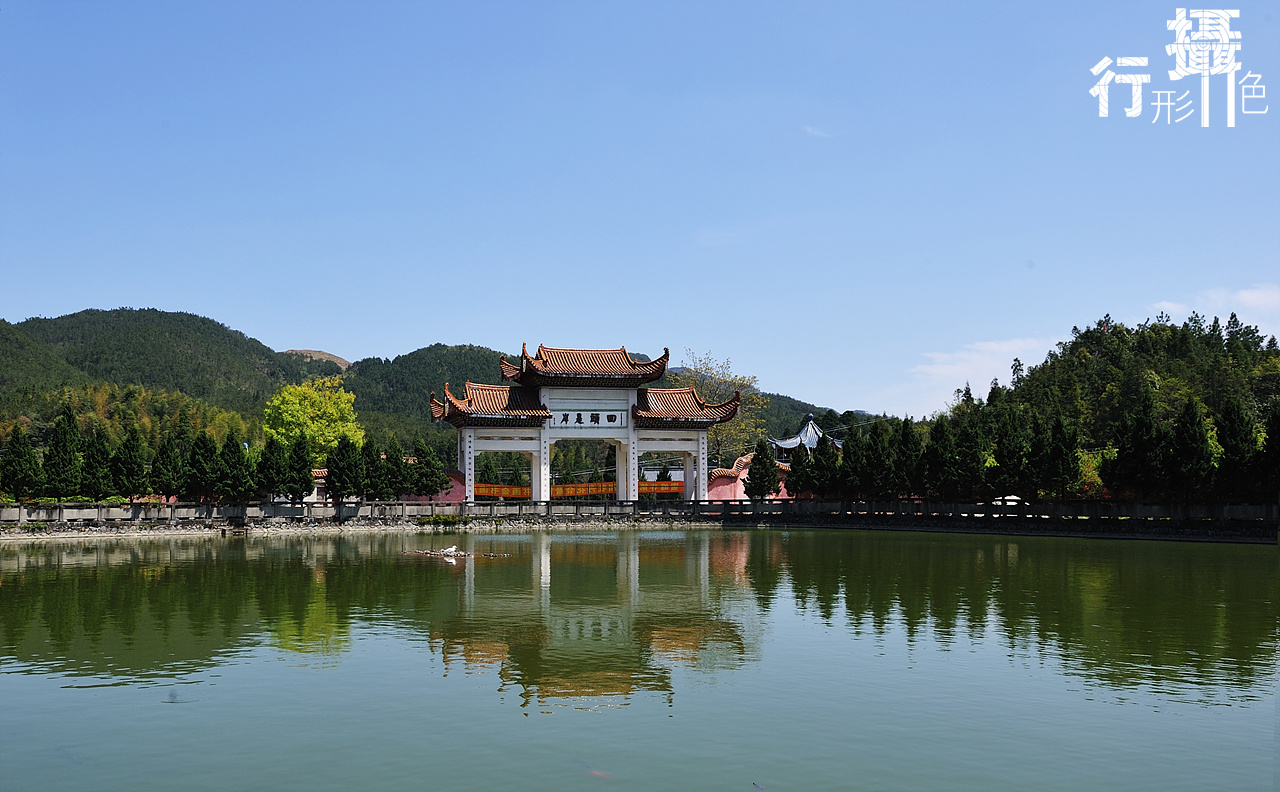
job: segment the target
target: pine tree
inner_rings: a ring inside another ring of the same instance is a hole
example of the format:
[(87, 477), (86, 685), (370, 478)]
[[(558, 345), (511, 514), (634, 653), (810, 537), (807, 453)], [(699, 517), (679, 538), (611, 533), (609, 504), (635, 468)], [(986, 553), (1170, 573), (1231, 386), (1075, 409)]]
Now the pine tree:
[(252, 467), (244, 448), (237, 434), (233, 430), (227, 436), (219, 452), (219, 476), (215, 491), (218, 496), (226, 500), (239, 501), (249, 497), (255, 490)]
[(984, 450), (985, 442), (977, 416), (970, 413), (961, 423), (955, 437), (958, 482), (960, 495), (966, 498), (975, 498), (983, 495), (986, 488), (986, 470)]
[(787, 494), (793, 498), (798, 498), (805, 493), (812, 493), (814, 488), (812, 469), (811, 456), (806, 446), (801, 443), (791, 450), (789, 456), (789, 468), (785, 481), (785, 487)]
[(1081, 475), (1078, 441), (1078, 436), (1074, 428), (1065, 421), (1061, 415), (1056, 415), (1052, 421), (1048, 454), (1048, 466), (1053, 491), (1060, 500), (1070, 496), (1078, 487)]
[(46, 452), (43, 465), (46, 489), (49, 495), (58, 500), (77, 494), (81, 483), (82, 463), (82, 437), (78, 421), (68, 404), (63, 410), (55, 424), (49, 446)]
[(386, 481), (389, 497), (397, 499), (412, 490), (409, 467), (404, 457), (404, 451), (396, 440), (393, 438), (386, 452), (385, 464)]
[(290, 448), (287, 469), (287, 475), (282, 489), (294, 502), (302, 502), (314, 489), (314, 481), (311, 454), (308, 442), (305, 436), (299, 435), (293, 442)]
[(413, 492), (418, 495), (433, 498), (450, 488), (452, 484), (452, 480), (445, 471), (435, 451), (427, 445), (420, 436), (415, 440), (414, 451), (416, 462), (412, 469)]
[[(1215, 480), (1215, 489), (1221, 499), (1245, 498), (1258, 489), (1259, 484), (1254, 475), (1254, 457), (1257, 451), (1255, 440), (1255, 425), (1245, 408), (1244, 402), (1238, 395), (1230, 395), (1225, 400), (1215, 422), (1218, 441), (1222, 448), (1222, 454)], [(1238, 321), (1233, 313), (1228, 325), (1228, 338), (1232, 336), (1233, 322), (1238, 326)]]
[(1266, 437), (1264, 446), (1254, 457), (1254, 476), (1260, 483), (1260, 494), (1263, 502), (1273, 502), (1280, 501), (1280, 397), (1273, 400), (1267, 415), (1264, 428)]
[(289, 451), (276, 437), (269, 437), (262, 448), (255, 471), (255, 478), (259, 492), (268, 497), (287, 492), (289, 480)]
[(953, 500), (958, 497), (960, 487), (955, 439), (948, 417), (940, 414), (931, 427), (929, 441), (924, 450), (925, 486), (928, 493), (945, 500)]
[(162, 438), (153, 461), (151, 473), (152, 484), (155, 491), (166, 499), (178, 496), (184, 492), (187, 478), (186, 462), (177, 438), (171, 433), (166, 433)]
[(756, 442), (754, 454), (744, 485), (745, 494), (752, 500), (760, 500), (770, 498), (778, 494), (779, 490), (779, 476), (775, 458), (773, 454), (771, 445), (766, 439), (762, 438)]
[(380, 448), (367, 438), (361, 450), (364, 470), (363, 487), (363, 495), (366, 499), (377, 501), (387, 500), (391, 497), (386, 460)]
[(1166, 489), (1165, 453), (1167, 446), (1167, 432), (1159, 421), (1153, 391), (1148, 384), (1142, 383), (1130, 408), (1123, 414), (1117, 434), (1118, 440), (1116, 458), (1104, 465), (1102, 473), (1104, 481), (1114, 493), (1132, 492), (1140, 497), (1160, 496)]
[(340, 437), (334, 450), (328, 455), (326, 467), (327, 471), (325, 479), (326, 489), (341, 517), (340, 509), (343, 499), (362, 492), (364, 485), (364, 466), (360, 448), (347, 436)]
[(129, 498), (131, 504), (136, 496), (148, 494), (150, 488), (147, 481), (146, 450), (139, 431), (135, 426), (129, 430), (125, 440), (112, 459), (112, 468), (116, 491)]
[(24, 424), (18, 421), (13, 429), (3, 457), (0, 461), (0, 489), (19, 502), (38, 493), (44, 485), (42, 467), (39, 459), (29, 440)]
[(861, 499), (865, 495), (862, 484), (865, 465), (865, 436), (859, 429), (851, 424), (848, 429), (841, 451), (841, 497), (853, 500)]
[(922, 489), (921, 461), (923, 446), (919, 433), (910, 417), (906, 417), (899, 425), (893, 451), (893, 464), (896, 489), (907, 496), (919, 493)]
[(995, 436), (994, 457), (997, 467), (993, 472), (998, 495), (1015, 494), (1025, 498), (1033, 488), (1030, 483), (1032, 478), (1029, 461), (1030, 444), (1020, 413), (1014, 409), (1007, 407), (998, 413)]
[(102, 428), (85, 437), (82, 461), (82, 471), (80, 493), (96, 502), (117, 491), (114, 480), (112, 453)]
[(198, 431), (190, 446), (186, 466), (187, 476), (185, 490), (186, 496), (191, 499), (207, 501), (213, 498), (221, 476), (218, 445), (210, 433)]
[(813, 491), (818, 498), (826, 499), (836, 496), (839, 490), (840, 478), (839, 463), (840, 459), (838, 450), (825, 434), (820, 437), (810, 461), (810, 474), (813, 485)]
[(1192, 397), (1186, 401), (1174, 425), (1170, 450), (1171, 466), (1176, 489), (1186, 501), (1191, 501), (1203, 495), (1212, 483), (1213, 457), (1208, 428), (1203, 409), (1198, 399)]
[(880, 419), (869, 427), (864, 448), (863, 489), (869, 498), (882, 499), (896, 497), (898, 491), (890, 444), (892, 431), (887, 421)]

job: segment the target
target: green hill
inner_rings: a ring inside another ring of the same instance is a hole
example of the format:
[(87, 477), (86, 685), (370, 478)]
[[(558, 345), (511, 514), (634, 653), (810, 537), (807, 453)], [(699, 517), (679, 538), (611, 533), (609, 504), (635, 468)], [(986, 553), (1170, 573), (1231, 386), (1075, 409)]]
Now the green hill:
[(0, 391), (9, 391), (21, 389), (41, 391), (66, 385), (77, 385), (89, 380), (86, 375), (69, 364), (51, 347), (22, 328), (0, 319)]
[[(55, 356), (83, 374), (83, 380), (112, 382), (121, 385), (139, 385), (163, 391), (181, 392), (218, 406), (246, 413), (257, 412), (280, 386), (313, 377), (340, 373), (337, 365), (327, 361), (310, 361), (302, 357), (275, 352), (258, 341), (213, 320), (187, 313), (123, 308), (109, 311), (88, 310), (55, 318), (31, 318), (19, 324), (18, 328), (47, 345)], [(4, 363), (14, 353), (5, 346)]]

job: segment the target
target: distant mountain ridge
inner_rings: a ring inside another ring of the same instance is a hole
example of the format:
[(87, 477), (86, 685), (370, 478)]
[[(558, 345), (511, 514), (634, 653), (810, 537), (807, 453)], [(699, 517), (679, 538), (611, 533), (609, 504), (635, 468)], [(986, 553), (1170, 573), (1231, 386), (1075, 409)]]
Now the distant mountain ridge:
[[(276, 352), (257, 340), (212, 319), (188, 313), (122, 308), (113, 310), (90, 309), (54, 318), (35, 317), (14, 325), (0, 319), (0, 394), (22, 388), (40, 392), (99, 381), (181, 393), (252, 417), (282, 385), (342, 373), (346, 388), (356, 395), (356, 410), (374, 435), (411, 435), (420, 431), (446, 431), (430, 424), (430, 393), (443, 394), (445, 383), (459, 396), (466, 382), (501, 384), (498, 360), (503, 353), (483, 346), (432, 344), (391, 359), (373, 357), (351, 362), (325, 351), (300, 349)], [(810, 412), (820, 416), (828, 411), (808, 403), (773, 393), (765, 418), (768, 431), (775, 436), (794, 432)]]

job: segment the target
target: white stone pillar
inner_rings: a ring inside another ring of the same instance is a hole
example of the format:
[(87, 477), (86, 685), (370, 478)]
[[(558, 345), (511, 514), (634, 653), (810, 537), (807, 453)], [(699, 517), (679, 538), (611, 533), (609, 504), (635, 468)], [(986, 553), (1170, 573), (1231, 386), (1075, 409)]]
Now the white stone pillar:
[(699, 431), (699, 447), (697, 465), (697, 499), (701, 501), (707, 500), (708, 496), (707, 476), (708, 474), (708, 452), (707, 431)]
[(684, 491), (683, 496), (684, 500), (693, 500), (697, 499), (695, 487), (695, 476), (697, 464), (695, 455), (690, 453), (682, 453), (683, 472), (684, 480)]
[(475, 447), (474, 428), (467, 427), (459, 430), (459, 452), (460, 462), (459, 467), (464, 476), (465, 492), (465, 501), (472, 503), (475, 499)]
[(539, 451), (537, 455), (535, 467), (536, 479), (531, 479), (532, 489), (532, 499), (536, 501), (551, 501), (551, 445), (548, 433), (545, 427), (540, 430), (539, 443)]

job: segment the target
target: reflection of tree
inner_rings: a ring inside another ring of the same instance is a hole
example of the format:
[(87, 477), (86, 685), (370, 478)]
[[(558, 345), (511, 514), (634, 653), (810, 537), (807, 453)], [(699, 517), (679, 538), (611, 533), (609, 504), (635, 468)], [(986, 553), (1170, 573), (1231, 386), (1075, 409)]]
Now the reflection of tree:
[(349, 647), (351, 641), (347, 621), (339, 622), (336, 610), (326, 597), (326, 590), (323, 574), (318, 574), (310, 588), (308, 600), (299, 620), (293, 613), (286, 613), (271, 624), (272, 644), (289, 651), (327, 655), (339, 653)]

